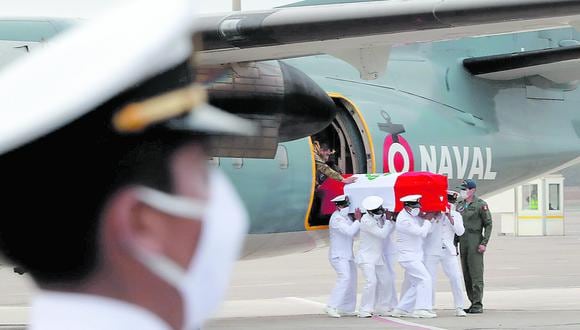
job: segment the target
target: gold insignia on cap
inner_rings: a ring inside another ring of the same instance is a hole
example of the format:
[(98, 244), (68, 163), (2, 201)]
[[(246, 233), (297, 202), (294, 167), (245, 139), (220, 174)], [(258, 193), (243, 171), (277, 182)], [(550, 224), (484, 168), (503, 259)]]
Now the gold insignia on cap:
[(115, 128), (118, 132), (127, 133), (132, 133), (140, 131), (150, 126), (184, 114), (207, 102), (207, 93), (204, 87), (200, 85), (193, 85), (188, 87), (153, 97), (141, 102), (128, 104), (115, 114), (112, 121)]

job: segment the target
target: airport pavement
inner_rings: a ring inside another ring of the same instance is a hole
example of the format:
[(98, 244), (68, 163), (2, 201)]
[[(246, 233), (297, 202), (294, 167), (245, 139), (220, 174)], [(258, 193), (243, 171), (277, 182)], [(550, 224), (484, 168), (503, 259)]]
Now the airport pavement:
[[(458, 318), (452, 314), (452, 299), (448, 283), (440, 271), (437, 288), (436, 307), (439, 318), (428, 320), (381, 318), (366, 319), (350, 318), (333, 319), (325, 316), (322, 311), (334, 282), (335, 275), (327, 260), (327, 248), (318, 248), (307, 253), (252, 260), (241, 261), (237, 263), (227, 300), (216, 318), (205, 329), (381, 329), (580, 329), (580, 246), (580, 210), (572, 209), (566, 213), (566, 237), (514, 237), (493, 235), (486, 253), (485, 293), (484, 302), (486, 310), (484, 314)], [(13, 329), (23, 329), (28, 315), (28, 304), (34, 287), (28, 277), (15, 274), (10, 267), (0, 267), (0, 330)], [(401, 284), (402, 270), (398, 268), (398, 288)], [(359, 292), (363, 280), (359, 273)]]

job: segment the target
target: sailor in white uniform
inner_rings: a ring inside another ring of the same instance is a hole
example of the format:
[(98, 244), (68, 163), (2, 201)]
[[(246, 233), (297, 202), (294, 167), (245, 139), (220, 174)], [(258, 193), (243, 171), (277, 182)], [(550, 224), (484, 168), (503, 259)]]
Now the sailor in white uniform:
[(359, 317), (371, 317), (373, 314), (378, 315), (387, 315), (392, 297), (391, 287), (389, 281), (389, 276), (383, 252), (385, 240), (394, 229), (394, 223), (391, 221), (385, 221), (383, 203), (383, 198), (376, 196), (368, 196), (363, 200), (362, 205), (367, 212), (362, 218), (360, 232), (360, 244), (357, 256), (357, 262), (363, 273), (365, 278), (365, 285), (363, 291), (359, 313)]
[[(383, 255), (385, 262), (387, 275), (386, 278), (386, 284), (387, 288), (385, 297), (386, 303), (386, 311), (391, 313), (398, 304), (398, 299), (396, 285), (396, 273), (395, 269), (398, 259), (398, 249), (395, 242), (395, 230), (392, 230), (385, 239), (383, 246)], [(387, 209), (385, 212), (385, 221), (390, 221), (395, 228), (395, 217), (394, 213)]]
[(437, 267), (440, 263), (449, 280), (454, 299), (456, 316), (464, 317), (466, 314), (463, 308), (464, 301), (462, 287), (463, 282), (461, 272), (457, 258), (457, 251), (453, 243), (455, 235), (462, 236), (465, 231), (461, 214), (455, 210), (455, 203), (457, 200), (458, 193), (454, 191), (448, 191), (447, 195), (449, 203), (448, 212), (440, 214), (432, 223), (432, 229), (425, 242), (424, 249), (425, 258), (424, 263), (431, 276), (433, 293), (433, 304), (435, 301), (436, 283), (437, 275)]
[(427, 216), (425, 220), (420, 217), (421, 209), (420, 201), (421, 195), (410, 195), (399, 199), (404, 203), (404, 208), (397, 217), (396, 226), (397, 244), (399, 251), (399, 262), (405, 270), (405, 277), (400, 300), (398, 306), (390, 315), (396, 317), (407, 316), (421, 318), (430, 318), (437, 316), (431, 312), (432, 306), (432, 290), (431, 279), (429, 274), (423, 263), (423, 243), (431, 228), (431, 223)]
[(351, 220), (349, 216), (349, 202), (348, 197), (344, 195), (340, 195), (331, 200), (336, 206), (336, 210), (332, 215), (329, 224), (329, 235), (330, 239), (329, 260), (337, 275), (336, 283), (331, 295), (325, 311), (330, 317), (352, 316), (356, 315), (355, 311), (356, 303), (357, 271), (354, 261), (353, 250), (353, 237), (358, 234), (360, 225), (360, 219)]
[(1, 253), (14, 264), (26, 269), (39, 289), (32, 300), (28, 328), (34, 330), (88, 329), (93, 330), (138, 329), (142, 330), (199, 329), (218, 308), (223, 299), (234, 263), (238, 257), (248, 228), (247, 213), (233, 186), (222, 173), (208, 167), (207, 143), (215, 132), (220, 135), (255, 134), (253, 123), (207, 105), (205, 89), (193, 85), (192, 38), (195, 11), (190, 0), (142, 0), (124, 4), (103, 16), (72, 27), (40, 49), (13, 62), (0, 72), (0, 167), (3, 171), (2, 188), (10, 192), (3, 197), (0, 231)]

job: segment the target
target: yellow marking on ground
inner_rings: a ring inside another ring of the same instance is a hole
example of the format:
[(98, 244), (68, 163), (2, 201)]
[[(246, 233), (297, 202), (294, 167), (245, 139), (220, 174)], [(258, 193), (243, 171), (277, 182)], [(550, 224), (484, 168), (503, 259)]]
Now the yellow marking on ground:
[(564, 216), (518, 216), (518, 220), (540, 220), (545, 218), (546, 219), (554, 219), (563, 220), (564, 218)]

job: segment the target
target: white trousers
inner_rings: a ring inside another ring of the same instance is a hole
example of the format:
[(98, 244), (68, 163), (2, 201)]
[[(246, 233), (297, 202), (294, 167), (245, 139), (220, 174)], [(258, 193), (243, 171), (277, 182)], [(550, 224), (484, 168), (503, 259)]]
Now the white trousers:
[(405, 270), (405, 275), (400, 300), (397, 308), (411, 313), (414, 310), (432, 310), (432, 288), (430, 275), (422, 261), (406, 261), (400, 263)]
[(337, 278), (335, 286), (332, 291), (328, 305), (329, 307), (334, 308), (341, 312), (354, 312), (356, 305), (357, 268), (353, 260), (338, 258), (334, 258), (329, 261), (337, 274)]
[(445, 254), (441, 256), (429, 255), (425, 256), (425, 265), (431, 276), (433, 293), (433, 305), (435, 302), (435, 297), (437, 277), (437, 266), (440, 262), (445, 274), (449, 279), (454, 300), (455, 308), (463, 308), (464, 304), (464, 297), (462, 289), (462, 285), (463, 281), (457, 257), (449, 254)]
[(390, 280), (388, 270), (386, 265), (364, 264), (359, 264), (359, 265), (365, 278), (365, 283), (361, 299), (360, 311), (369, 313), (381, 311), (387, 311), (390, 307), (390, 302), (392, 298), (392, 295), (397, 295), (391, 289), (389, 284)]
[(398, 305), (398, 301), (396, 285), (396, 277), (395, 266), (397, 258), (397, 254), (384, 254), (386, 264), (387, 276), (387, 295), (385, 298), (387, 302), (387, 306), (388, 310), (392, 310)]

